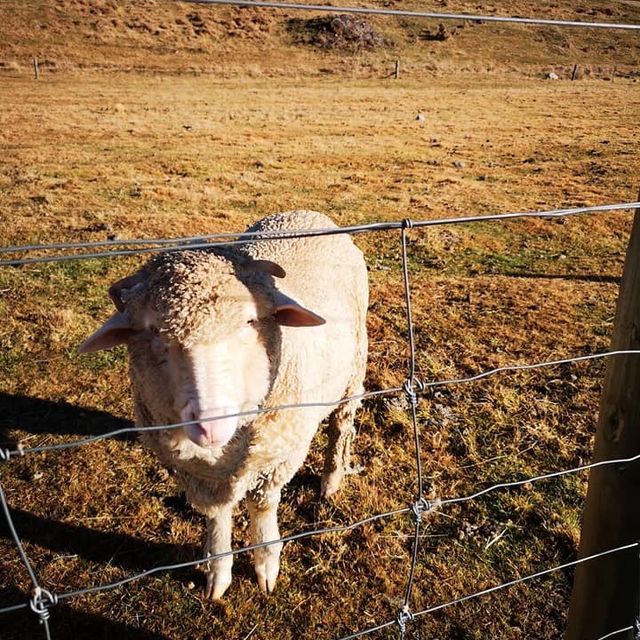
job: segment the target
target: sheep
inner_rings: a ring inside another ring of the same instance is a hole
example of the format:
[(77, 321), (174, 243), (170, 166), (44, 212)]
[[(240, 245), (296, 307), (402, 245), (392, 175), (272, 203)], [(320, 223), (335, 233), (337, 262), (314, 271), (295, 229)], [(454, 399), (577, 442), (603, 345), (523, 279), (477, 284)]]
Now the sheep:
[[(358, 399), (332, 405), (334, 401), (362, 394), (367, 356), (366, 314), (368, 305), (368, 277), (363, 255), (348, 235), (263, 240), (262, 235), (301, 229), (338, 228), (326, 215), (310, 211), (295, 211), (266, 217), (247, 230), (258, 234), (248, 245), (163, 253), (153, 258), (137, 272), (113, 284), (108, 291), (117, 310), (79, 349), (83, 354), (126, 343), (137, 426), (160, 425), (191, 421), (183, 427), (143, 432), (142, 439), (176, 475), (191, 505), (207, 517), (206, 557), (231, 551), (232, 510), (244, 497), (248, 508), (252, 545), (280, 539), (276, 513), (283, 487), (301, 466), (320, 423), (328, 417), (328, 442), (321, 482), (321, 497), (334, 495), (348, 469)], [(259, 587), (266, 593), (273, 591), (279, 572), (282, 542), (255, 549), (254, 564)], [(232, 554), (208, 561), (206, 596), (220, 599), (232, 582)], [(285, 404), (326, 403), (331, 406), (268, 410)], [(263, 412), (247, 416), (236, 415), (259, 408)]]

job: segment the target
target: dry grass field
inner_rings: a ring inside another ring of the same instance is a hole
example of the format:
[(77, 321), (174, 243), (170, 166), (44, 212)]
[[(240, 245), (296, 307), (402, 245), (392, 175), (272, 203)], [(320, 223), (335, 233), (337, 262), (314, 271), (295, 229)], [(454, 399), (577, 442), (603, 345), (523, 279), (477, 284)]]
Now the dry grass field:
[[(563, 31), (567, 49), (535, 44), (543, 31), (474, 25), (444, 43), (422, 45), (416, 24), (389, 23), (388, 36), (408, 40), (394, 49), (369, 52), (315, 52), (254, 33), (224, 38), (224, 21), (236, 15), (280, 37), (286, 15), (197, 8), (211, 27), (202, 50), (188, 51), (190, 38), (146, 45), (147, 31), (131, 42), (126, 61), (116, 55), (118, 24), (91, 39), (83, 35), (89, 10), (111, 7), (121, 21), (128, 9), (112, 3), (74, 1), (3, 7), (0, 85), (0, 245), (190, 235), (241, 230), (264, 214), (298, 208), (321, 209), (341, 224), (544, 209), (636, 200), (638, 190), (640, 94), (633, 72), (640, 50), (628, 35)], [(565, 219), (473, 224), (410, 231), (409, 263), (416, 330), (418, 375), (423, 381), (470, 375), (491, 367), (585, 354), (608, 348), (630, 220), (628, 212)], [(233, 585), (222, 603), (203, 599), (203, 574), (197, 568), (158, 574), (117, 589), (63, 601), (51, 611), (52, 636), (59, 638), (234, 639), (332, 639), (394, 618), (402, 602), (411, 547), (412, 521), (405, 515), (341, 533), (286, 544), (279, 586), (269, 598), (258, 590), (249, 556), (238, 556)], [(197, 559), (204, 539), (204, 521), (184, 501), (172, 477), (130, 436), (59, 452), (32, 455), (1, 465), (0, 476), (18, 530), (42, 584), (57, 593), (114, 581), (154, 566)], [(0, 268), (0, 446), (57, 443), (129, 425), (132, 418), (124, 350), (79, 357), (76, 346), (110, 313), (106, 287), (144, 260), (140, 256)], [(418, 409), (425, 479), (430, 497), (453, 498), (501, 482), (589, 462), (604, 362), (500, 376), (427, 394)], [(414, 611), (575, 559), (587, 476), (583, 474), (498, 492), (463, 505), (443, 508), (423, 527), (412, 607)], [(342, 524), (412, 503), (416, 485), (411, 426), (403, 398), (368, 400), (359, 414), (355, 457), (363, 468), (330, 503), (317, 500), (324, 437), (319, 433), (304, 468), (285, 491), (280, 513), (282, 535)], [(409, 625), (409, 638), (551, 640), (562, 635), (573, 573), (562, 572), (446, 609)], [(357, 236), (371, 272), (369, 391), (403, 384), (408, 356), (398, 232)], [(0, 525), (0, 606), (24, 601), (31, 585), (4, 523)], [(51, 60), (36, 83), (29, 68), (34, 10), (48, 17), (44, 55)], [(44, 638), (30, 613), (4, 615), (1, 638)], [(575, 82), (543, 80), (545, 70), (570, 68), (583, 45), (590, 73)], [(599, 2), (601, 12), (582, 19), (640, 19), (635, 3)], [(147, 2), (138, 6), (149, 21), (163, 11), (188, 13), (193, 7)], [(248, 521), (242, 508), (237, 514), (234, 545), (248, 544)], [(400, 81), (383, 77), (400, 50), (406, 62)], [(509, 13), (533, 14), (537, 5), (524, 3)], [(429, 47), (447, 46), (427, 65)], [(227, 56), (223, 66), (210, 62), (216, 50)], [(396, 638), (393, 628), (369, 637)], [(449, 2), (447, 9), (469, 9), (470, 4)], [(488, 33), (501, 44), (491, 55)]]

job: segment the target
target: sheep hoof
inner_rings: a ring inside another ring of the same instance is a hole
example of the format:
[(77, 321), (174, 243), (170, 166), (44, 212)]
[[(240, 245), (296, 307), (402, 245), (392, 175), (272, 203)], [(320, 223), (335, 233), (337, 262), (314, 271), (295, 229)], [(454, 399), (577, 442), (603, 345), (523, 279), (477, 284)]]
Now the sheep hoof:
[(279, 558), (268, 558), (261, 562), (256, 562), (255, 567), (256, 574), (260, 588), (265, 594), (270, 594), (274, 591), (279, 571)]
[(331, 472), (323, 474), (321, 481), (321, 498), (328, 498), (335, 494), (339, 489), (345, 474), (343, 468), (339, 468)]
[(210, 599), (217, 600), (222, 598), (227, 589), (230, 585), (232, 580), (231, 575), (223, 575), (213, 571), (207, 572), (207, 584), (205, 592), (205, 598)]

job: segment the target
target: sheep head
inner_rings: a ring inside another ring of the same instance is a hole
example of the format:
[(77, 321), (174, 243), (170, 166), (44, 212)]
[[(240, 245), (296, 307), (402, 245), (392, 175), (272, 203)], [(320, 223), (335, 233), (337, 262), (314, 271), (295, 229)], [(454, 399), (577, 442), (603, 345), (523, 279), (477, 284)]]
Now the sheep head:
[(192, 422), (183, 427), (186, 435), (199, 446), (220, 446), (229, 441), (243, 421), (237, 414), (257, 408), (267, 396), (277, 372), (281, 339), (281, 327), (311, 327), (325, 323), (322, 318), (276, 289), (273, 277), (285, 277), (284, 269), (272, 262), (199, 251), (162, 254), (153, 259), (140, 271), (113, 284), (108, 292), (117, 310), (101, 327), (80, 346), (79, 351), (85, 353), (111, 348), (119, 344), (127, 344), (132, 368), (147, 388), (137, 391), (143, 394), (162, 394), (171, 406), (174, 422)]

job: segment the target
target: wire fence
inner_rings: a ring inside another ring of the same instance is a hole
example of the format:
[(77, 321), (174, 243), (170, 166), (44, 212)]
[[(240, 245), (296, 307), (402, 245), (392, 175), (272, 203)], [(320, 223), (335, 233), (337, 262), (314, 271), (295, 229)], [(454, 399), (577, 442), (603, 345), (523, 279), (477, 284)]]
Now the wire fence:
[[(639, 202), (599, 206), (526, 213), (514, 213), (495, 215), (384, 223), (334, 229), (290, 232), (266, 239), (274, 242), (284, 237), (291, 238), (399, 229), (409, 357), (406, 379), (402, 385), (339, 399), (334, 402), (292, 404), (261, 408), (235, 414), (240, 417), (268, 412), (323, 406), (334, 407), (353, 400), (402, 395), (406, 398), (413, 431), (416, 473), (415, 495), (411, 503), (390, 511), (369, 516), (349, 524), (304, 531), (276, 540), (247, 546), (213, 556), (209, 555), (186, 562), (154, 567), (121, 580), (61, 593), (53, 593), (40, 585), (12, 520), (7, 500), (0, 482), (0, 503), (11, 534), (33, 586), (32, 596), (26, 602), (0, 607), (0, 614), (29, 609), (35, 613), (43, 624), (46, 637), (51, 638), (49, 624), (50, 610), (61, 601), (113, 589), (156, 574), (195, 566), (217, 558), (249, 552), (262, 547), (333, 533), (343, 533), (383, 519), (409, 515), (413, 523), (413, 539), (402, 606), (393, 620), (346, 636), (342, 640), (369, 635), (380, 630), (396, 626), (401, 638), (405, 637), (408, 625), (417, 618), (601, 557), (637, 548), (640, 543), (625, 545), (547, 569), (413, 613), (411, 606), (413, 586), (420, 542), (420, 532), (425, 516), (447, 506), (472, 501), (495, 491), (514, 488), (610, 465), (626, 465), (639, 461), (640, 456), (604, 461), (536, 476), (494, 484), (470, 495), (427, 499), (424, 493), (424, 483), (420, 453), (420, 433), (417, 409), (420, 401), (430, 390), (440, 387), (476, 382), (495, 375), (532, 370), (619, 356), (640, 355), (640, 350), (619, 350), (527, 364), (516, 364), (494, 368), (463, 378), (423, 381), (416, 377), (416, 355), (409, 269), (407, 236), (410, 229), (427, 227), (439, 224), (456, 224), (490, 220), (499, 221), (532, 216), (549, 219), (558, 216), (630, 210), (640, 207)], [(0, 449), (0, 461), (9, 462), (12, 458), (79, 447), (127, 433), (181, 428), (195, 422), (186, 421), (179, 423), (126, 428), (72, 441), (33, 447), (18, 446)], [(249, 242), (255, 239), (255, 234), (217, 234), (212, 236), (181, 238), (176, 246), (168, 239), (126, 241), (137, 244), (157, 244), (153, 251), (201, 248)], [(72, 243), (68, 244), (16, 246), (0, 248), (2, 252), (24, 253), (31, 251), (89, 248), (99, 243)], [(53, 256), (52, 260), (81, 259), (85, 255)], [(626, 627), (603, 637), (613, 637), (634, 627)], [(213, 416), (206, 420), (224, 419), (230, 416)], [(117, 256), (122, 253), (116, 250), (106, 255)], [(203, 241), (216, 240), (215, 245)], [(19, 264), (30, 264), (23, 259)]]
[[(187, 562), (157, 566), (121, 580), (57, 594), (41, 586), (16, 529), (4, 491), (0, 481), (0, 505), (11, 535), (33, 587), (31, 594), (25, 601), (0, 607), (0, 614), (30, 609), (38, 618), (48, 640), (52, 638), (49, 622), (51, 611), (59, 602), (81, 596), (118, 588), (151, 575), (194, 566), (217, 558), (249, 552), (262, 547), (333, 533), (342, 533), (388, 518), (410, 515), (413, 523), (412, 545), (402, 605), (395, 618), (345, 636), (339, 640), (349, 640), (369, 635), (381, 630), (396, 627), (401, 639), (405, 638), (408, 626), (416, 619), (477, 598), (603, 557), (638, 550), (640, 541), (620, 546), (546, 569), (418, 611), (412, 611), (412, 596), (420, 542), (420, 531), (426, 516), (448, 506), (476, 500), (495, 491), (509, 489), (606, 466), (627, 465), (640, 461), (640, 455), (622, 459), (605, 460), (573, 468), (495, 484), (469, 495), (428, 499), (424, 491), (424, 481), (420, 451), (419, 402), (429, 390), (439, 387), (475, 382), (500, 373), (509, 373), (627, 355), (639, 355), (640, 351), (628, 350), (612, 351), (530, 364), (515, 364), (491, 369), (468, 377), (447, 380), (423, 381), (416, 376), (416, 356), (407, 242), (408, 230), (436, 226), (530, 218), (550, 219), (574, 215), (640, 209), (640, 201), (587, 207), (542, 211), (470, 216), (414, 221), (384, 222), (331, 229), (319, 229), (273, 234), (260, 233), (260, 240), (276, 241), (283, 239), (399, 230), (401, 251), (407, 339), (409, 353), (406, 379), (401, 386), (366, 393), (328, 403), (291, 404), (208, 418), (214, 420), (308, 407), (327, 406), (332, 407), (357, 399), (404, 395), (412, 426), (415, 455), (415, 493), (411, 502), (390, 511), (369, 516), (349, 524), (304, 531), (276, 540), (247, 546), (213, 556), (209, 555)], [(245, 244), (256, 240), (256, 234), (230, 234), (226, 233), (176, 238), (116, 240), (98, 242), (38, 244), (0, 247), (0, 254), (46, 253), (28, 257), (11, 257), (0, 260), (0, 267), (23, 266), (71, 260), (94, 259)], [(293, 3), (258, 0), (187, 0), (196, 3), (223, 5), (449, 20), (469, 20), (496, 23), (638, 31), (640, 25), (614, 22), (587, 22), (458, 13), (449, 13)], [(178, 428), (194, 423), (188, 422), (119, 429), (95, 436), (52, 445), (0, 449), (0, 463), (24, 456), (79, 447), (127, 433)], [(605, 640), (631, 631), (640, 632), (634, 620), (629, 625), (592, 640)]]
[[(221, 246), (234, 246), (245, 245), (255, 240), (256, 236), (272, 241), (291, 239), (346, 234), (352, 235), (370, 232), (377, 232), (402, 229), (403, 223), (399, 221), (391, 221), (324, 229), (302, 230), (287, 232), (266, 232), (222, 233), (188, 237), (99, 241), (94, 242), (45, 244), (0, 247), (0, 253), (24, 253), (34, 251), (89, 249), (99, 247), (136, 246), (134, 249), (113, 249), (108, 251), (60, 254), (54, 255), (0, 260), (0, 266), (20, 266), (72, 260), (92, 259), (140, 255), (149, 253), (211, 248), (213, 244)], [(528, 212), (515, 212), (411, 221), (411, 225), (416, 228), (485, 222), (504, 221), (529, 218), (552, 219), (591, 213), (602, 213), (628, 210), (640, 207), (640, 202), (628, 202), (602, 205)], [(156, 245), (143, 247), (139, 245)]]

